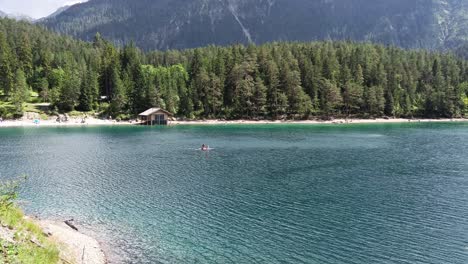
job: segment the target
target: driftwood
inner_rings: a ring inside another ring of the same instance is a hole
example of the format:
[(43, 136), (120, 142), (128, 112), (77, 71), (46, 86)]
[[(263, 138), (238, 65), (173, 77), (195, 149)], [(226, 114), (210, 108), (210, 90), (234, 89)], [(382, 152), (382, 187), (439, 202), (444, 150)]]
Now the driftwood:
[(81, 259), (82, 263), (86, 263), (84, 262), (85, 258), (85, 250), (86, 246), (84, 246), (83, 249), (82, 258)]
[(64, 221), (64, 223), (74, 230), (77, 231), (78, 231), (78, 228), (71, 222), (75, 220), (71, 219), (69, 220)]
[(44, 248), (44, 247), (41, 243), (34, 239), (30, 239), (30, 242), (40, 248)]

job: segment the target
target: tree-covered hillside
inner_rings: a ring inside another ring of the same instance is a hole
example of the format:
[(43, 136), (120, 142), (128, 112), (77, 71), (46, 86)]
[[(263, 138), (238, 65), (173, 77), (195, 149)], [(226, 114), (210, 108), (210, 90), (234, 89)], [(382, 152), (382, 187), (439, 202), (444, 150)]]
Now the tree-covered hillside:
[(56, 16), (41, 22), (52, 30), (91, 41), (97, 32), (118, 45), (135, 41), (137, 46), (146, 50), (191, 48), (204, 46), (212, 44), (223, 45), (252, 42), (258, 44), (275, 41), (353, 40), (358, 41), (368, 41), (399, 46), (406, 48), (446, 49), (455, 47), (468, 39), (468, 1), (463, 0), (304, 0), (118, 0), (91, 0), (85, 3), (75, 5)]
[(463, 58), (467, 60), (468, 60), (468, 42), (466, 42), (466, 43), (458, 47), (455, 51), (455, 53), (458, 57)]
[(377, 45), (346, 42), (278, 43), (260, 45), (219, 47), (213, 46), (188, 50), (144, 53), (131, 44), (119, 49), (96, 34), (93, 43), (86, 43), (52, 33), (33, 25), (8, 19), (0, 19), (0, 99), (14, 108), (0, 107), (0, 115), (4, 117), (21, 114), (26, 100), (31, 91), (40, 95), (39, 100), (50, 103), (57, 111), (95, 111), (115, 117), (131, 117), (150, 107), (162, 107), (174, 113), (179, 117), (194, 118), (256, 118), (301, 118), (343, 116), (374, 117), (388, 116), (407, 117), (461, 117), (468, 109), (468, 62), (458, 58), (454, 55), (424, 51), (405, 50)]

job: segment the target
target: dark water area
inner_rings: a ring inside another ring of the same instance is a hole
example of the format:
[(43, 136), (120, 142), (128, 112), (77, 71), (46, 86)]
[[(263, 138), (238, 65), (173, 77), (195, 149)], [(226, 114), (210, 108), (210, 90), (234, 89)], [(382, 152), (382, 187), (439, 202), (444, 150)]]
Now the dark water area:
[[(75, 218), (78, 224), (103, 243), (112, 263), (407, 263), (468, 264), (468, 123), (419, 123), (415, 124), (358, 124), (338, 126), (330, 125), (249, 125), (150, 127), (112, 127), (0, 128), (0, 179), (6, 179), (26, 173), (29, 177), (21, 191), (20, 203), (28, 214), (55, 219)], [(206, 153), (197, 149), (204, 143), (214, 149)]]

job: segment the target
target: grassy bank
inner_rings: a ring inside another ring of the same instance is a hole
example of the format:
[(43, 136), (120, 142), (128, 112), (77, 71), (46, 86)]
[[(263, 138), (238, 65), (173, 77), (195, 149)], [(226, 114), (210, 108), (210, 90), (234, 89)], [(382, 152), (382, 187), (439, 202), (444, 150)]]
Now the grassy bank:
[(55, 263), (60, 263), (59, 250), (56, 244), (49, 239), (40, 227), (31, 220), (27, 219), (19, 208), (13, 203), (17, 196), (18, 181), (9, 181), (0, 183), (0, 263), (40, 263), (44, 264)]
[(27, 220), (24, 216), (21, 210), (14, 206), (11, 206), (10, 208), (2, 210), (0, 214), (1, 229), (0, 246), (1, 255), (0, 259), (0, 263), (41, 263), (46, 264), (59, 262), (59, 251), (56, 245), (47, 238), (40, 227), (30, 220)]

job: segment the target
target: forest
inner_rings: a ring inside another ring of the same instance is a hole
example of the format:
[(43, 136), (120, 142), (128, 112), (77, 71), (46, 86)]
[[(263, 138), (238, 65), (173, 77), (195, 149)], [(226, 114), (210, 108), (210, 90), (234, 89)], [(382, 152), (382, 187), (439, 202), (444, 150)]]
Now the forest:
[(4, 118), (21, 117), (28, 102), (42, 102), (51, 104), (50, 114), (78, 111), (98, 114), (123, 119), (135, 118), (138, 113), (150, 107), (160, 107), (174, 113), (176, 117), (187, 119), (220, 118), (225, 119), (301, 119), (343, 117), (373, 118), (378, 117), (432, 117), (461, 117), (468, 113), (468, 61), (450, 52), (444, 53), (421, 50), (406, 50), (389, 46), (366, 43), (344, 42), (273, 43), (258, 45), (209, 46), (195, 49), (143, 52), (132, 43), (118, 48), (97, 34), (92, 42), (84, 42), (50, 32), (38, 26), (9, 19), (0, 19), (0, 116)]

